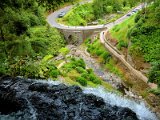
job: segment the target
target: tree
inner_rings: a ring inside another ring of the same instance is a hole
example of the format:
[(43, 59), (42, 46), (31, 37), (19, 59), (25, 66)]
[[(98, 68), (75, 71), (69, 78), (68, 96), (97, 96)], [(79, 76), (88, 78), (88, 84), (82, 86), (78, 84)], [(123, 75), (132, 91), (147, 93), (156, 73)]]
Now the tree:
[(93, 8), (94, 12), (96, 18), (98, 18), (102, 16), (104, 12), (104, 10), (103, 6), (104, 8), (103, 3), (104, 3), (103, 0), (94, 0), (93, 4)]
[(149, 73), (149, 82), (152, 82), (158, 84), (159, 88), (160, 86), (160, 61), (158, 61), (154, 63)]

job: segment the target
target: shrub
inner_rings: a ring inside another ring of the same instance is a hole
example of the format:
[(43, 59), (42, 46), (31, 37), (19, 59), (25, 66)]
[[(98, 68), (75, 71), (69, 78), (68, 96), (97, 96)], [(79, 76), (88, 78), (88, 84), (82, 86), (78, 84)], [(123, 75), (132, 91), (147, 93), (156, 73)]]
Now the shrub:
[(108, 52), (104, 51), (102, 55), (101, 55), (104, 60), (105, 63), (109, 61), (111, 57), (111, 56)]
[(28, 78), (38, 78), (38, 74), (40, 69), (39, 69), (38, 65), (37, 65), (33, 63), (29, 63), (29, 64), (21, 66), (21, 68), (20, 75), (24, 76)]
[(63, 55), (67, 55), (69, 53), (69, 49), (67, 48), (62, 48), (58, 51)]
[(90, 74), (89, 77), (89, 81), (91, 81), (96, 84), (101, 84), (101, 82), (94, 74)]
[(93, 70), (91, 69), (87, 69), (88, 74), (94, 73), (93, 72)]
[(87, 80), (86, 79), (82, 77), (78, 77), (76, 80), (78, 82), (83, 86), (87, 86)]
[(85, 68), (86, 66), (86, 65), (83, 59), (81, 57), (80, 59), (75, 61), (75, 65), (80, 67)]
[(113, 9), (113, 7), (111, 6), (107, 6), (106, 8), (105, 6), (105, 11), (108, 13), (112, 13)]
[(140, 14), (137, 14), (134, 21), (135, 21), (136, 24), (139, 20), (140, 20), (141, 16)]
[(60, 73), (58, 69), (52, 69), (51, 71), (50, 69), (49, 75), (54, 78), (55, 78), (59, 77), (57, 76), (60, 75)]
[(152, 82), (158, 84), (159, 88), (160, 86), (160, 61), (156, 62), (155, 62), (152, 67), (152, 68), (149, 73), (149, 82)]
[(76, 67), (77, 72), (82, 73), (86, 72), (85, 71), (85, 69), (81, 67)]
[(118, 43), (117, 48), (120, 49), (123, 47), (127, 48), (128, 47), (128, 43), (122, 40), (121, 39)]
[(96, 49), (96, 55), (99, 56), (104, 52), (100, 49)]
[(81, 74), (81, 78), (82, 77), (86, 79), (88, 79), (89, 74), (85, 72)]

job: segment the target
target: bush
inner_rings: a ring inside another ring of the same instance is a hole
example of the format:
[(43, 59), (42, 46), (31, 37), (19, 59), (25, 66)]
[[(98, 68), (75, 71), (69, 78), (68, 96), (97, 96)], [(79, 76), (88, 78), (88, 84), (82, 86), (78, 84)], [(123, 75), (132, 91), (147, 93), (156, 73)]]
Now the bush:
[(135, 18), (135, 23), (136, 23), (140, 20), (141, 16), (140, 14), (137, 14)]
[(64, 48), (64, 47), (60, 49), (59, 52), (63, 55), (67, 55), (69, 53), (69, 49), (68, 48)]
[(78, 82), (83, 86), (87, 86), (87, 80), (86, 79), (82, 77), (78, 77), (76, 80)]
[(108, 62), (109, 62), (109, 61), (111, 57), (111, 56), (108, 52), (104, 51), (102, 55), (101, 55), (104, 61), (104, 64)]
[(20, 75), (24, 76), (28, 78), (38, 78), (39, 77), (38, 74), (40, 69), (39, 69), (38, 65), (37, 65), (33, 63), (31, 63), (21, 66), (21, 68)]
[(75, 65), (80, 67), (85, 68), (86, 66), (86, 65), (83, 59), (81, 57), (80, 59), (75, 61)]
[(160, 96), (160, 88), (156, 89), (152, 89), (148, 91), (156, 95)]
[(123, 47), (127, 48), (128, 47), (128, 43), (122, 40), (120, 40), (117, 45), (117, 48), (120, 49)]
[(59, 77), (57, 76), (60, 75), (60, 73), (58, 69), (52, 69), (51, 71), (50, 69), (49, 75), (54, 78), (55, 78)]
[(160, 61), (156, 62), (155, 62), (152, 67), (149, 73), (149, 82), (152, 82), (158, 84), (159, 88), (160, 86)]
[(104, 52), (100, 49), (96, 49), (96, 55), (99, 56)]
[(81, 74), (81, 78), (82, 77), (86, 79), (88, 79), (89, 74), (85, 72)]
[(94, 73), (93, 72), (93, 70), (91, 69), (87, 69), (88, 74)]
[(77, 72), (80, 73), (84, 73), (85, 71), (85, 69), (81, 67), (76, 67)]
[(94, 74), (90, 74), (89, 77), (89, 81), (91, 81), (96, 84), (101, 84), (101, 82)]
[(107, 6), (106, 8), (105, 6), (105, 11), (108, 13), (112, 13), (113, 9), (113, 7), (111, 6)]

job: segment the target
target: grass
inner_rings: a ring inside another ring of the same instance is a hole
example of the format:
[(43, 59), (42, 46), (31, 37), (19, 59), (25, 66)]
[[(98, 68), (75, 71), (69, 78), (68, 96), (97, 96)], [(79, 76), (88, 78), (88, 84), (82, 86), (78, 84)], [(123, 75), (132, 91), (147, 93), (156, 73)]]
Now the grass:
[(75, 66), (75, 64), (80, 63), (79, 59), (71, 58), (71, 61), (70, 58), (66, 58), (68, 62), (66, 63), (60, 68), (59, 69), (61, 73), (61, 77), (65, 78), (64, 79), (64, 83), (66, 83), (70, 85), (77, 85), (83, 87), (85, 87), (78, 81), (76, 80), (79, 78), (83, 78), (87, 83), (86, 87), (95, 87), (99, 86), (99, 85), (104, 87), (106, 90), (111, 91), (115, 91), (117, 94), (117, 91), (109, 84), (104, 81), (95, 74), (94, 73), (91, 69), (84, 68), (80, 67), (82, 65), (80, 64)]
[(133, 15), (120, 24), (115, 26), (116, 27), (113, 27), (110, 31), (112, 38), (116, 39), (118, 41), (123, 41), (128, 42), (127, 33), (130, 28), (135, 25), (134, 21), (136, 14)]
[(96, 58), (99, 63), (104, 65), (106, 69), (107, 69), (111, 72), (112, 72), (117, 75), (121, 77), (123, 77), (122, 73), (121, 72), (118, 68), (117, 66), (116, 68), (116, 64), (109, 53), (103, 45), (101, 44), (99, 39), (95, 40), (93, 43), (89, 43), (90, 40), (88, 39), (86, 42), (88, 52), (93, 56), (96, 56)]
[(86, 23), (94, 18), (93, 12), (92, 5), (91, 3), (85, 3), (87, 4), (79, 5), (78, 5), (70, 10), (63, 18), (59, 18), (56, 20), (60, 23), (65, 24), (71, 26), (86, 25), (88, 24)]
[(112, 59), (111, 58), (109, 62), (105, 64), (105, 67), (111, 72), (121, 77), (122, 78), (123, 78), (123, 74), (118, 68), (116, 65), (115, 61)]

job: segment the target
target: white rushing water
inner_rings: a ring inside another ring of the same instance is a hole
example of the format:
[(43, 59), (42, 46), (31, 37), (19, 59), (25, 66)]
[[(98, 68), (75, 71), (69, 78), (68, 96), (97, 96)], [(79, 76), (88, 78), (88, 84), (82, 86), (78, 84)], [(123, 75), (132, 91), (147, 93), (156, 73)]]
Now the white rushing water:
[(114, 105), (124, 107), (130, 108), (131, 110), (135, 112), (140, 120), (158, 120), (155, 114), (150, 111), (149, 108), (148, 109), (143, 101), (142, 101), (138, 103), (139, 102), (136, 102), (133, 100), (128, 99), (118, 95), (114, 93), (108, 92), (106, 90), (105, 91), (103, 87), (98, 87), (96, 88), (85, 88), (83, 92), (87, 94), (91, 94), (90, 93), (100, 97), (104, 99), (106, 103), (107, 103), (114, 106)]
[[(148, 107), (147, 107), (143, 101), (139, 102), (137, 102), (133, 100), (128, 99), (122, 96), (118, 95), (117, 94), (106, 91), (103, 87), (100, 86), (96, 88), (89, 88), (85, 87), (83, 90), (84, 93), (89, 94), (90, 94), (90, 93), (95, 95), (104, 99), (105, 102), (109, 104), (114, 106), (115, 105), (117, 106), (130, 108), (131, 110), (135, 112), (140, 120), (158, 120), (155, 114), (150, 111)], [(57, 85), (63, 82), (58, 81), (54, 81), (49, 79), (45, 81), (43, 80), (37, 80), (37, 82), (46, 83), (48, 83), (52, 85)]]

